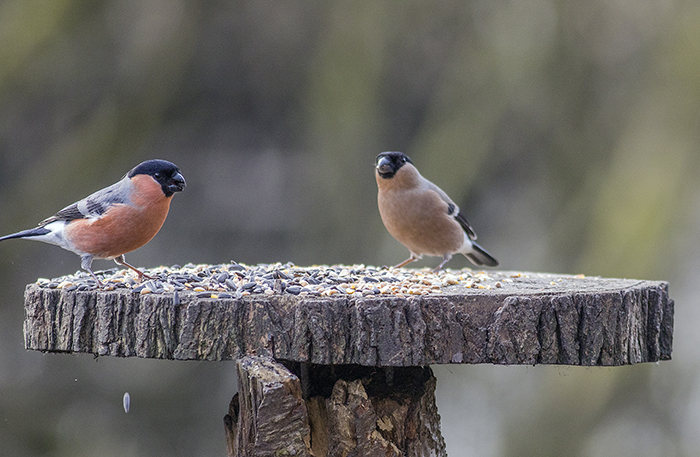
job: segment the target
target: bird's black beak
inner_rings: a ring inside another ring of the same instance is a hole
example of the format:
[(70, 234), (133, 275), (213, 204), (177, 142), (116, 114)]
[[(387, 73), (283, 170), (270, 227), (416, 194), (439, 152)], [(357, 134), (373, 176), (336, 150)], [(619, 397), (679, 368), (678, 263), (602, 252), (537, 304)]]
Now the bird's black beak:
[(385, 157), (381, 157), (377, 162), (376, 167), (377, 170), (380, 175), (390, 174), (394, 171), (393, 168), (392, 162), (389, 158)]
[(168, 184), (167, 188), (171, 193), (183, 191), (186, 186), (186, 182), (182, 174), (178, 172), (170, 179), (170, 183)]

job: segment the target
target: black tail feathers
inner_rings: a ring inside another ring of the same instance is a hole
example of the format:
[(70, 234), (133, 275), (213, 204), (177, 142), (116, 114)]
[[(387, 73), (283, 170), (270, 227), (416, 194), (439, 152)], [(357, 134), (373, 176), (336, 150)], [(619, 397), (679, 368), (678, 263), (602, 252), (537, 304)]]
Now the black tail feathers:
[(0, 242), (8, 239), (21, 238), (29, 238), (44, 235), (50, 233), (50, 230), (43, 227), (38, 227), (22, 231), (12, 234), (0, 237)]
[(478, 266), (484, 266), (495, 267), (499, 265), (499, 262), (492, 256), (476, 243), (473, 240), (472, 243), (473, 251), (464, 255), (473, 263)]

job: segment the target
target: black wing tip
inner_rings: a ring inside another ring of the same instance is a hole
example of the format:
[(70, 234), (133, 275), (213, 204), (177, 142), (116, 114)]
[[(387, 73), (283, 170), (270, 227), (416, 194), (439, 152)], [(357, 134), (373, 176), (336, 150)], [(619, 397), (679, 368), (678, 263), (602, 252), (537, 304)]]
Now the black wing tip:
[[(471, 240), (476, 240), (477, 236), (464, 215), (461, 211), (456, 215), (454, 216), (463, 229)], [(450, 210), (449, 206), (454, 206), (450, 204), (448, 207), (448, 215)]]
[[(78, 208), (78, 202), (77, 202), (65, 208), (64, 208), (52, 216), (44, 220), (39, 223), (39, 227), (43, 227), (52, 222), (59, 221), (64, 221), (69, 222), (77, 219), (81, 219), (86, 218), (86, 215), (81, 212)], [(89, 206), (89, 200), (88, 203)]]

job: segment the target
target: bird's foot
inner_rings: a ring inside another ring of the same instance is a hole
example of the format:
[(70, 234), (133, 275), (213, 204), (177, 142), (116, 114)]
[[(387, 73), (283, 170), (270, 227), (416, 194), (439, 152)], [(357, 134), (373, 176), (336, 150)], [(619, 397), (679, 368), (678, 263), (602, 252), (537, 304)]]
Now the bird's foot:
[(90, 274), (96, 283), (96, 287), (99, 289), (103, 288), (104, 287), (104, 283), (102, 283), (96, 275), (91, 271), (89, 271)]
[(418, 260), (422, 257), (417, 255), (411, 254), (411, 256), (407, 259), (393, 267), (394, 268), (400, 268), (411, 262)]
[(157, 277), (148, 275), (143, 272), (139, 270), (135, 269), (138, 275), (139, 282), (143, 282), (143, 278), (145, 278), (149, 280), (153, 280), (157, 279)]
[(144, 277), (151, 280), (158, 278), (150, 276), (133, 266), (126, 262), (124, 256), (122, 255), (115, 258), (114, 261), (118, 264), (134, 271), (138, 276), (138, 282), (142, 282)]

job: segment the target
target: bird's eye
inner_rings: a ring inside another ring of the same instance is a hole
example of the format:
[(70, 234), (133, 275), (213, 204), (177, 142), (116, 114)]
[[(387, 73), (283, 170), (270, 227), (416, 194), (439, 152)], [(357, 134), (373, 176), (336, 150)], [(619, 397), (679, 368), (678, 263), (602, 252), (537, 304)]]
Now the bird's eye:
[(157, 171), (154, 175), (155, 178), (157, 179), (161, 179), (162, 177), (162, 173), (158, 172)]

